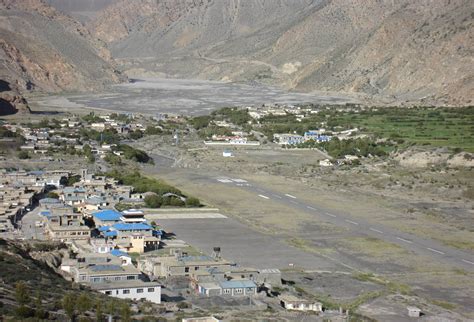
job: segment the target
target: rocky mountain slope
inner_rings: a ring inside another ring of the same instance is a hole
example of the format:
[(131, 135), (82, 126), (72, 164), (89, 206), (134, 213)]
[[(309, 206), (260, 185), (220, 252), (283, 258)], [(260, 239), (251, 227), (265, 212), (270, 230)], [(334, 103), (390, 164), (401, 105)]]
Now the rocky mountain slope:
[(17, 89), (12, 87), (7, 81), (0, 80), (0, 116), (10, 115), (18, 113), (29, 113), (30, 109), (27, 102), (21, 95)]
[(306, 91), (325, 90), (362, 92), (394, 102), (412, 101), (441, 104), (471, 104), (474, 89), (473, 40), (474, 2), (467, 0), (413, 1), (407, 0), (221, 0), (122, 0), (107, 8), (88, 26), (92, 33), (109, 44), (114, 56), (121, 59), (131, 74), (164, 73), (172, 77), (192, 77), (240, 81), (257, 80), (263, 82), (282, 85), (287, 88)]
[(69, 15), (80, 21), (85, 22), (90, 20), (94, 18), (99, 11), (114, 3), (118, 2), (120, 0), (45, 0), (47, 4), (51, 5), (58, 10)]
[(92, 90), (101, 88), (106, 84), (119, 82), (123, 77), (117, 72), (110, 54), (103, 44), (91, 36), (87, 29), (71, 18), (60, 13), (41, 0), (0, 0), (0, 78), (22, 91), (29, 90), (41, 90), (51, 92), (85, 90)]

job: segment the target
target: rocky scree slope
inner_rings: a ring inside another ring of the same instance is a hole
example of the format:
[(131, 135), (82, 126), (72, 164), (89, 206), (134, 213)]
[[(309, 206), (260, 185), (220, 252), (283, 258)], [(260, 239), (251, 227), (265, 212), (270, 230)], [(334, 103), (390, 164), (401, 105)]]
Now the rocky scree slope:
[(40, 90), (49, 92), (91, 90), (103, 88), (105, 84), (117, 83), (124, 79), (116, 69), (109, 52), (101, 41), (96, 40), (82, 25), (71, 18), (60, 13), (41, 0), (0, 0), (0, 78), (10, 83), (21, 91), (30, 90)]

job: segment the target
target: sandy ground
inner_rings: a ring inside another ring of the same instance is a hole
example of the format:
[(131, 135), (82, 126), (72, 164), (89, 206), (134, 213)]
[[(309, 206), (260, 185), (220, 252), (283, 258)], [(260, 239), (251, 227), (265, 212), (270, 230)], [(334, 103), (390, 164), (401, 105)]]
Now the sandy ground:
[(97, 93), (29, 97), (29, 101), (34, 110), (66, 110), (70, 112), (74, 110), (89, 109), (105, 110), (113, 112), (129, 112), (155, 115), (161, 113), (192, 115), (206, 114), (215, 109), (228, 106), (239, 106), (258, 105), (266, 103), (285, 103), (292, 104), (308, 102), (326, 104), (342, 104), (348, 102), (357, 102), (356, 98), (330, 93), (319, 92), (315, 93), (305, 93), (287, 92), (278, 88), (261, 85), (249, 86), (251, 85), (210, 81), (169, 79), (156, 79), (148, 79), (136, 80), (132, 83), (113, 86), (105, 92)]

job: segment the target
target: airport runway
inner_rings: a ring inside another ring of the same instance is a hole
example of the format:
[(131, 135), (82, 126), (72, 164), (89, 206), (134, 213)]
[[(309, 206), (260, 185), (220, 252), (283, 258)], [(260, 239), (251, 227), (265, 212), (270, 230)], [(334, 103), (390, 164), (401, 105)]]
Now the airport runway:
[(395, 244), (421, 255), (428, 255), (448, 264), (470, 271), (474, 271), (474, 255), (471, 253), (445, 246), (435, 241), (418, 237), (414, 235), (398, 231), (392, 228), (370, 222), (360, 218), (354, 218), (348, 213), (342, 213), (300, 200), (297, 195), (290, 194), (273, 190), (247, 181), (243, 179), (226, 177), (209, 178), (209, 180), (223, 184), (235, 186), (236, 189), (243, 189), (253, 193), (258, 198), (265, 202), (277, 202), (296, 209), (310, 213), (319, 219), (337, 226), (341, 226), (360, 233), (378, 238)]

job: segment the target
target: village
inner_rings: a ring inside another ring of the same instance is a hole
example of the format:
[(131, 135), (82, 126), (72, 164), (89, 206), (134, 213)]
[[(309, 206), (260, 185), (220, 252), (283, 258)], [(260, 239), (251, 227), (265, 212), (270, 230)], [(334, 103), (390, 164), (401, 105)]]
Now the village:
[[(220, 165), (235, 164), (247, 155), (273, 152), (296, 156), (300, 153), (318, 153), (317, 166), (322, 169), (354, 167), (371, 159), (384, 156), (379, 147), (389, 147), (398, 139), (394, 137), (370, 141), (367, 131), (349, 123), (338, 124), (326, 114), (330, 107), (266, 104), (256, 107), (223, 108), (205, 116), (189, 117), (170, 115), (147, 116), (138, 114), (66, 114), (60, 118), (43, 118), (30, 123), (4, 122), (0, 125), (1, 143), (4, 151), (0, 157), (8, 165), (0, 170), (0, 238), (19, 241), (41, 241), (64, 244), (68, 250), (57, 269), (64, 279), (98, 293), (135, 302), (149, 302), (162, 307), (167, 317), (172, 318), (177, 311), (183, 310), (192, 316), (192, 308), (206, 308), (210, 314), (215, 310), (242, 310), (246, 312), (267, 312), (272, 310), (291, 318), (304, 314), (318, 319), (349, 320), (352, 312), (347, 306), (324, 302), (287, 280), (285, 269), (271, 265), (266, 266), (226, 259), (227, 249), (220, 244), (203, 251), (174, 232), (163, 228), (160, 221), (177, 215), (191, 218), (196, 214), (210, 218), (218, 218), (212, 207), (200, 203), (198, 199), (160, 181), (145, 176), (138, 170), (154, 166), (154, 153), (184, 149), (191, 155), (197, 151), (215, 156)], [(244, 179), (218, 176), (214, 181), (245, 188), (251, 185)], [(416, 305), (409, 305), (403, 314), (413, 318), (424, 313)], [(340, 107), (340, 112), (355, 115), (365, 112), (363, 108), (355, 106)], [(256, 194), (268, 201), (270, 194)], [(290, 265), (286, 268), (292, 272), (298, 270)]]
[(170, 233), (162, 230), (158, 222), (150, 220), (153, 216), (149, 209), (129, 209), (118, 211), (113, 207), (121, 202), (141, 204), (145, 194), (135, 193), (133, 187), (121, 184), (116, 179), (94, 174), (85, 169), (77, 172), (73, 170), (55, 171), (1, 171), (0, 184), (2, 188), (0, 216), (2, 225), (0, 238), (20, 240), (38, 240), (65, 243), (70, 251), (70, 255), (62, 260), (60, 269), (64, 278), (109, 296), (136, 301), (146, 301), (167, 306), (175, 305), (184, 300), (191, 302), (204, 298), (222, 298), (248, 310), (264, 310), (269, 305), (289, 311), (308, 312), (322, 316), (346, 319), (347, 312), (339, 310), (326, 310), (321, 303), (302, 298), (290, 293), (281, 293), (282, 285), (281, 271), (275, 268), (259, 269), (241, 266), (222, 257), (220, 247), (215, 247), (212, 254), (204, 254)]

